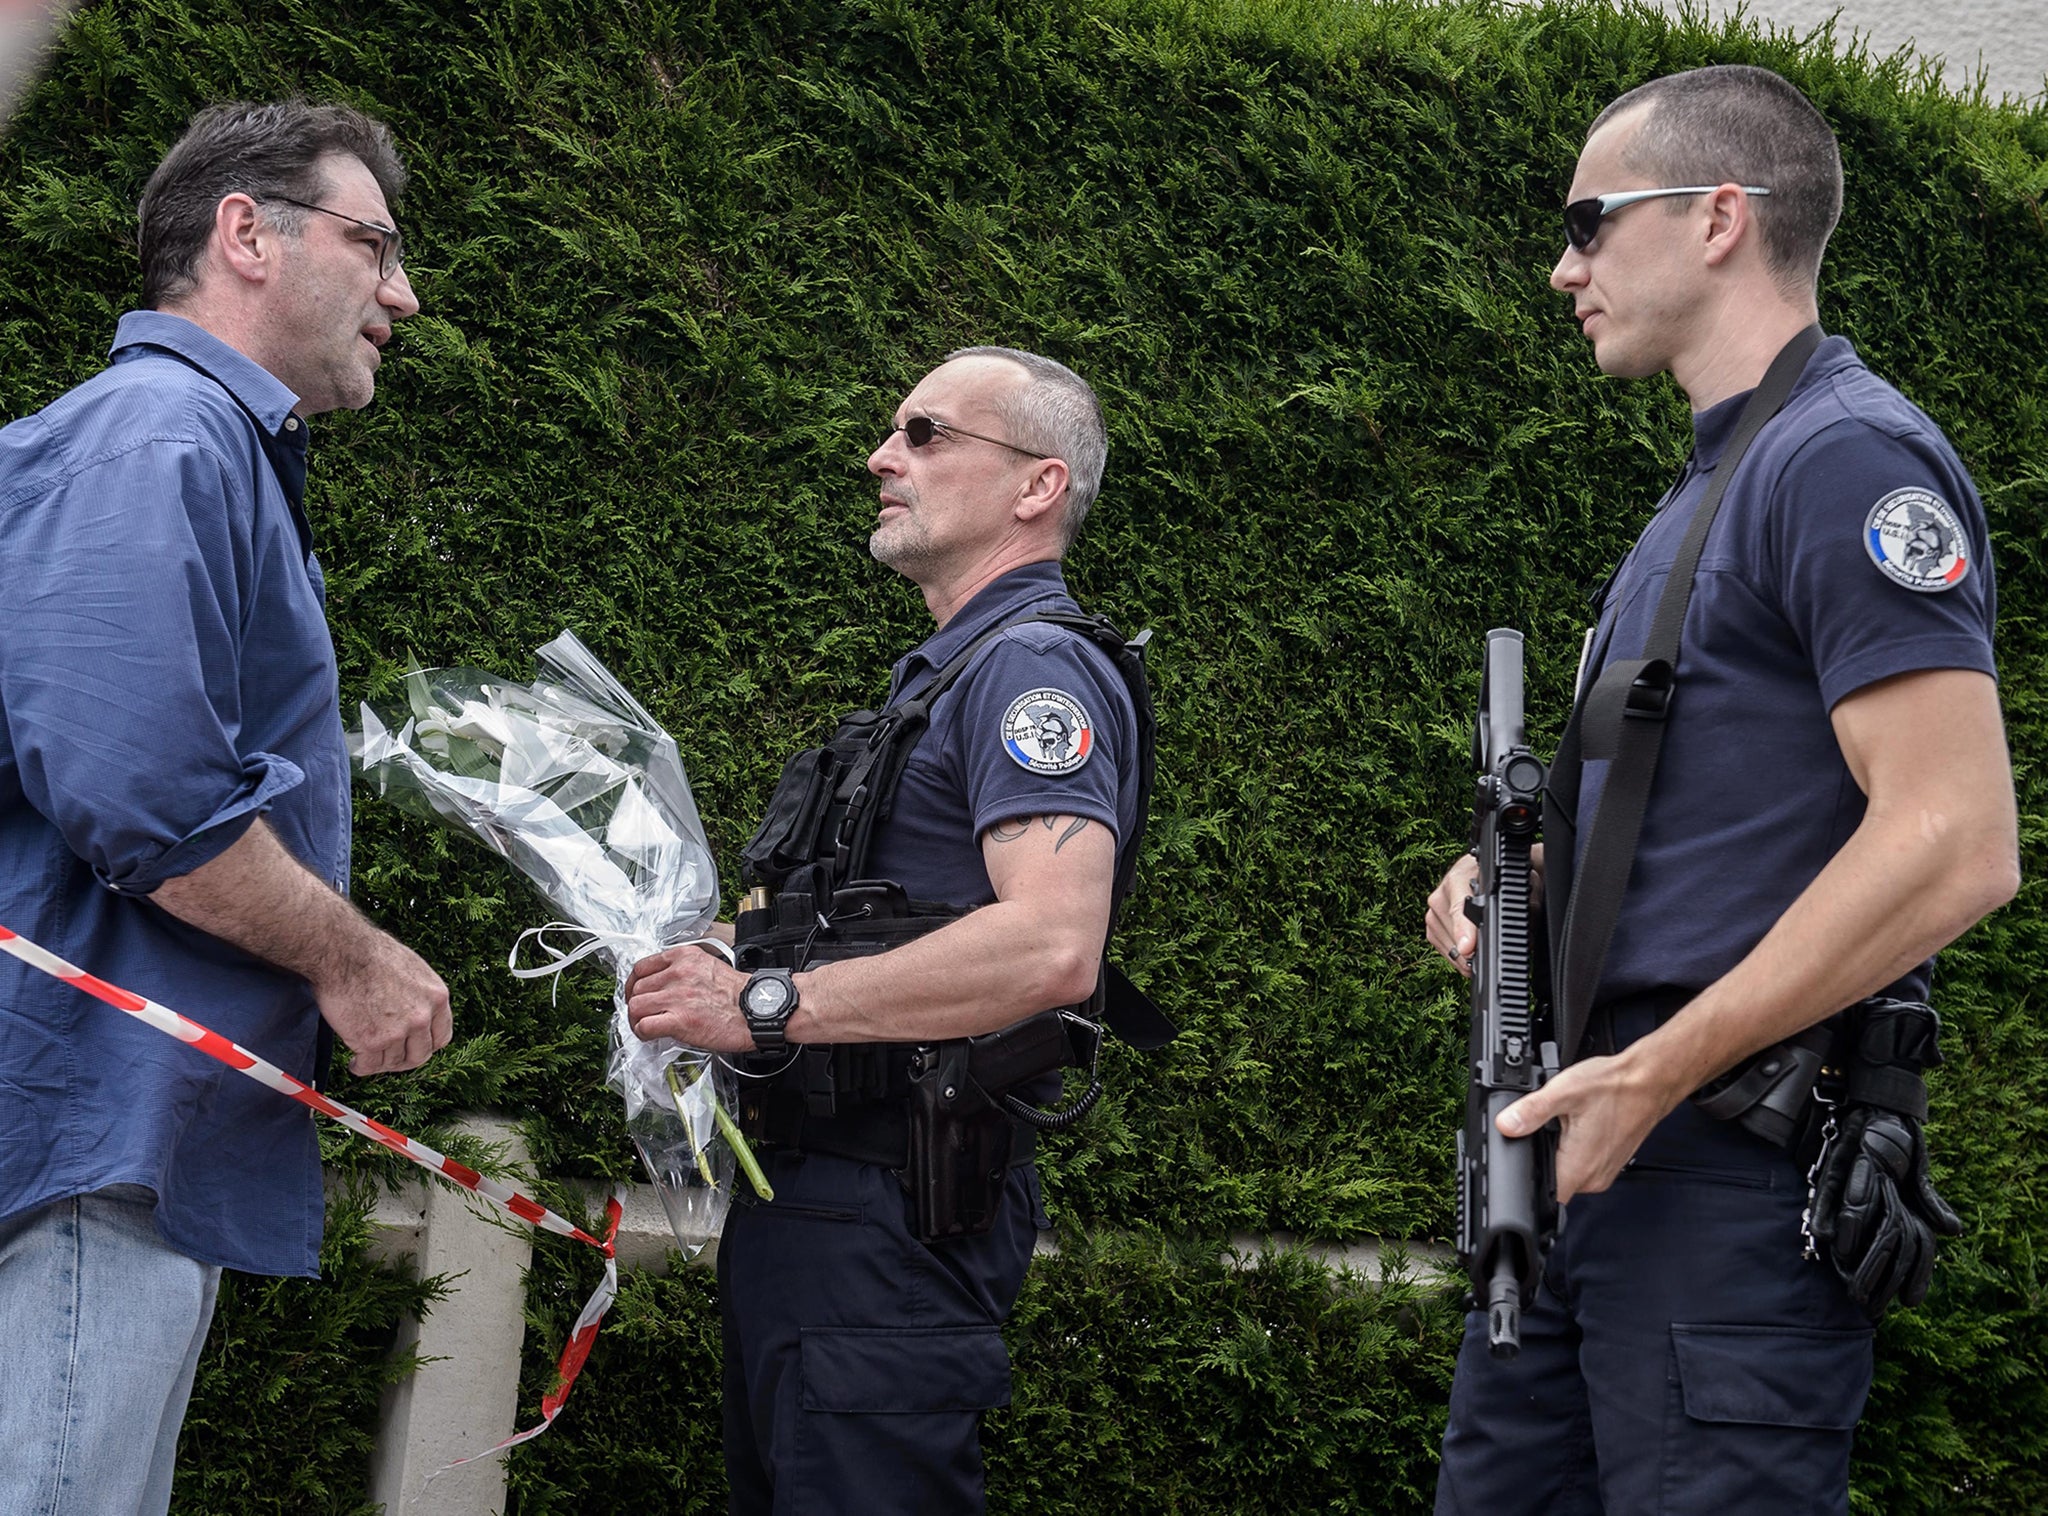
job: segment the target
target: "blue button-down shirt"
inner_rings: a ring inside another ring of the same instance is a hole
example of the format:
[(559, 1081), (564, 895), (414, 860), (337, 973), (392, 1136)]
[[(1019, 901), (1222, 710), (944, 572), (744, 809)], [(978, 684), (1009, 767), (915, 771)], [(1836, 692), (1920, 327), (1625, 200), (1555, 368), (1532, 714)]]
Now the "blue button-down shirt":
[[(349, 789), (323, 583), (302, 506), (307, 435), (290, 390), (261, 367), (192, 323), (148, 310), (121, 319), (109, 369), (0, 434), (0, 922), (97, 975), (167, 1004), (303, 1078), (312, 1076), (320, 1022), (308, 984), (181, 922), (150, 901), (151, 891), (220, 855), (263, 813), (287, 850), (324, 881), (345, 890), (349, 865)], [(169, 1244), (199, 1260), (267, 1274), (315, 1275), (323, 1209), (311, 1113), (119, 1011), (0, 957), (0, 1218), (110, 1184), (141, 1184), (157, 1192), (156, 1227)]]

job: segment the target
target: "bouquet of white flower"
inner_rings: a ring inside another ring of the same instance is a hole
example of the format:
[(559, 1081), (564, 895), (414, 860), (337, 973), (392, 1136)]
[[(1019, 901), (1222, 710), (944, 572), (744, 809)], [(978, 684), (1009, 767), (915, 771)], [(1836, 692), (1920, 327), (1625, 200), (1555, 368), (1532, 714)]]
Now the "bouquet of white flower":
[[(529, 930), (511, 950), (510, 967), (522, 977), (554, 974), (593, 952), (609, 961), (617, 979), (607, 1079), (624, 1097), (628, 1130), (658, 1191), (684, 1254), (694, 1255), (720, 1229), (736, 1161), (758, 1185), (760, 1173), (730, 1117), (733, 1074), (714, 1056), (671, 1041), (641, 1042), (627, 1020), (622, 986), (634, 963), (667, 947), (694, 941), (725, 951), (701, 935), (715, 917), (719, 899), (715, 865), (674, 741), (572, 632), (566, 631), (537, 652), (538, 676), (524, 686), (472, 668), (421, 670), (407, 676), (404, 707), (361, 707), (361, 730), (348, 735), (362, 783), (378, 794), (452, 824), (508, 859), (566, 919)], [(520, 946), (531, 937), (551, 960), (538, 967), (519, 967)], [(581, 940), (565, 951), (549, 940), (565, 932)]]

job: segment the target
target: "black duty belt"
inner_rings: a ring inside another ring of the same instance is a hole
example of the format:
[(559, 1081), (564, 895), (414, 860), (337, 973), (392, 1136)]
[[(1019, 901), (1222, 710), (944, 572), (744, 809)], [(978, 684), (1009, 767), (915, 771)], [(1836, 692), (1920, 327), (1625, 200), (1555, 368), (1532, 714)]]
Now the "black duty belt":
[(1646, 990), (1602, 1000), (1592, 1010), (1590, 1025), (1594, 1048), (1604, 1055), (1619, 1051), (1617, 1028), (1643, 1026), (1637, 1037), (1662, 1025), (1700, 993), (1696, 988), (1661, 985)]
[[(766, 1146), (779, 1150), (824, 1154), (901, 1171), (909, 1161), (909, 1108), (899, 1100), (841, 1110), (830, 1116), (814, 1116), (799, 1110), (794, 1139), (784, 1143), (771, 1135), (763, 1140)], [(1022, 1125), (1016, 1129), (1009, 1161), (1012, 1167), (1031, 1161), (1035, 1153), (1036, 1131)], [(774, 1117), (770, 1116), (770, 1132), (774, 1132)]]

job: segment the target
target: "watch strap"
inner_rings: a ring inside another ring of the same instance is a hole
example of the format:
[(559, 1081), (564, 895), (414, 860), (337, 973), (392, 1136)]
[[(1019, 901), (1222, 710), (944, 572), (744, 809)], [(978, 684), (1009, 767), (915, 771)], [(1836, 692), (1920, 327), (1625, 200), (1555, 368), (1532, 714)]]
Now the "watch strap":
[[(740, 995), (740, 1007), (757, 1051), (779, 1051), (788, 1045), (784, 1030), (800, 999), (790, 970), (778, 968), (758, 970), (749, 978)], [(753, 1002), (756, 986), (764, 982), (777, 983), (785, 993), (778, 1009), (771, 1013), (756, 1013)]]

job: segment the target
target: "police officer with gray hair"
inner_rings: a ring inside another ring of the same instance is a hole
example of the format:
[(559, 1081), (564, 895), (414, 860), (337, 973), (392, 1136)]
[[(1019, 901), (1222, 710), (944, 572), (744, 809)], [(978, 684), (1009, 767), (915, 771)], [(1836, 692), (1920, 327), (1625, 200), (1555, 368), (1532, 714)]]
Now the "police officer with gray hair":
[(1144, 1003), (1105, 962), (1105, 940), (1132, 875), (1150, 785), (1152, 729), (1140, 650), (1074, 604), (1059, 565), (1098, 491), (1108, 444), (1093, 391), (1058, 362), (1009, 348), (959, 350), (914, 387), (867, 466), (881, 482), (871, 552), (921, 589), (937, 630), (896, 664), (886, 705), (847, 716), (830, 742), (793, 757), (742, 862), (747, 901), (734, 926), (738, 968), (691, 947), (641, 962), (627, 986), (635, 1030), (737, 1055), (745, 1070), (740, 1123), (761, 1146), (773, 1199), (740, 1193), (717, 1250), (725, 1351), (725, 1449), (733, 1512), (880, 1513), (981, 1509), (980, 1415), (1009, 1400), (1009, 1363), (1001, 1335), (1044, 1220), (1032, 1155), (1035, 1132), (1078, 1120), (1101, 1086), (1059, 1110), (1061, 1067), (1093, 1068), (1101, 1019), (1146, 1043), (1130, 1019)]
[[(1669, 372), (1692, 403), (1694, 454), (1604, 591), (1545, 813), (1546, 878), (1564, 1068), (1497, 1119), (1509, 1138), (1559, 1124), (1554, 1181), (1566, 1215), (1512, 1359), (1490, 1358), (1483, 1314), (1470, 1317), (1452, 1393), (1437, 1512), (1846, 1512), (1850, 1443), (1872, 1379), (1872, 1321), (1895, 1299), (1914, 1304), (1928, 1288), (1936, 1236), (1961, 1229), (1929, 1179), (1922, 1072), (1937, 1061), (1931, 956), (2017, 890), (2016, 803), (1995, 683), (1993, 578), (1984, 513), (1966, 470), (1934, 424), (1818, 325), (1817, 269), (1841, 207), (1841, 167), (1831, 128), (1791, 84), (1757, 67), (1711, 67), (1652, 81), (1616, 100), (1592, 123), (1565, 206), (1566, 247), (1553, 273), (1605, 374), (1631, 379)], [(1450, 870), (1427, 905), (1428, 940), (1464, 968), (1476, 938), (1461, 908), (1475, 873), (1469, 857)]]

